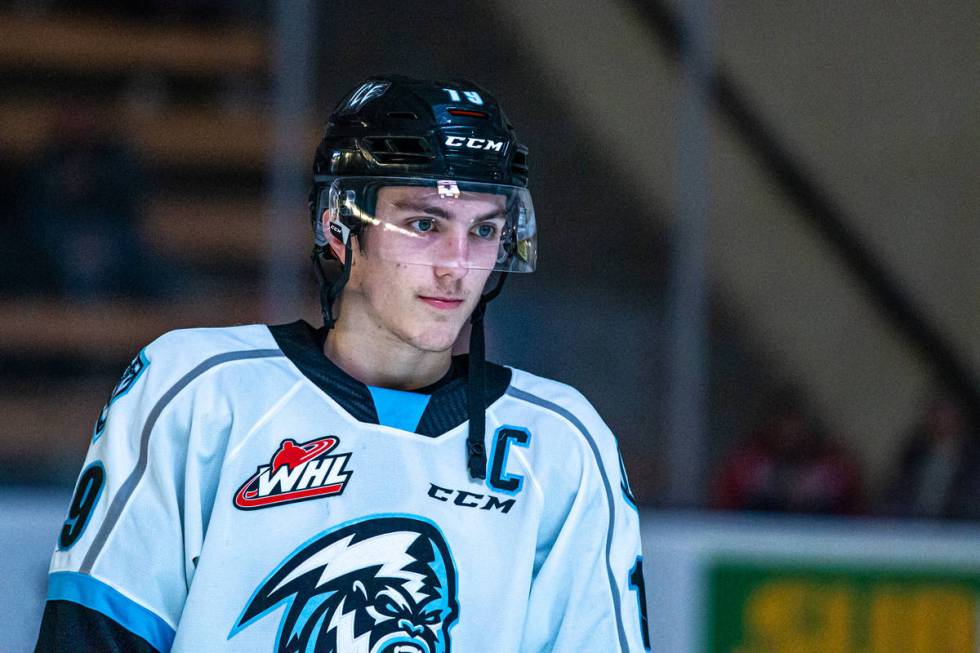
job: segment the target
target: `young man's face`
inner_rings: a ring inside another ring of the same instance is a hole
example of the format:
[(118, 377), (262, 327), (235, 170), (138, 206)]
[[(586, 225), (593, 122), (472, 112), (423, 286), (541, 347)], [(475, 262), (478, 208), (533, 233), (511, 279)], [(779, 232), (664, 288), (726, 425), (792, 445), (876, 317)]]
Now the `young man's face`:
[(382, 335), (386, 333), (420, 350), (435, 352), (450, 349), (479, 299), (496, 259), (505, 216), (506, 200), (503, 196), (483, 193), (439, 194), (434, 187), (384, 187), (378, 193), (375, 218), (381, 222), (363, 229), (364, 249), (355, 246), (351, 278), (344, 292), (358, 295), (355, 301), (344, 301), (344, 309), (364, 310), (371, 324)]

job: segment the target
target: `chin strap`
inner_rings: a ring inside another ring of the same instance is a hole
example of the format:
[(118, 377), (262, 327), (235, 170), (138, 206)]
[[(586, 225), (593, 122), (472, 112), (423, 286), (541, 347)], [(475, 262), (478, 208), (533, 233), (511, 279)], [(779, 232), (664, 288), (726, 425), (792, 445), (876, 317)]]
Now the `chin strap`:
[(314, 269), (319, 282), (321, 311), (325, 329), (329, 331), (336, 324), (337, 316), (334, 312), (334, 303), (349, 280), (352, 260), (352, 249), (350, 239), (348, 239), (345, 245), (346, 254), (343, 262), (341, 273), (334, 281), (330, 282), (323, 267), (323, 257), (328, 255), (326, 246), (315, 245), (311, 257), (314, 264)]
[(486, 390), (484, 319), (486, 305), (501, 292), (507, 273), (500, 273), (497, 282), (492, 290), (482, 296), (470, 317), (471, 328), (469, 350), (468, 385), (467, 390), (469, 427), (467, 441), (467, 462), (469, 474), (472, 479), (485, 479), (487, 463), (485, 439), (486, 419), (486, 407), (485, 402)]

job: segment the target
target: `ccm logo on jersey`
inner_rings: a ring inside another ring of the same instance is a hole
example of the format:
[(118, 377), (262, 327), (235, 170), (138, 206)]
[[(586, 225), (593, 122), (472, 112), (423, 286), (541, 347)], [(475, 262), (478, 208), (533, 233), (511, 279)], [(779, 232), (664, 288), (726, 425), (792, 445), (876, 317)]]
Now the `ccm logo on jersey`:
[(444, 144), (449, 147), (465, 147), (471, 149), (501, 152), (503, 151), (504, 141), (496, 141), (489, 139), (455, 136), (448, 136)]
[(255, 474), (244, 483), (235, 494), (234, 503), (238, 509), (250, 510), (342, 494), (352, 473), (344, 470), (351, 453), (330, 454), (339, 444), (338, 436), (329, 436), (300, 444), (291, 439), (284, 439), (268, 465), (259, 466)]

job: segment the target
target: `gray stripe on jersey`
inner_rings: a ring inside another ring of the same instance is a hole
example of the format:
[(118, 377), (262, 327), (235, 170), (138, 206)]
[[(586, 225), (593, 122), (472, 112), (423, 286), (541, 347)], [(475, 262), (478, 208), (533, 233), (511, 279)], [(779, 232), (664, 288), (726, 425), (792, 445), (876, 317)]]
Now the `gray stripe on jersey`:
[(609, 515), (609, 522), (606, 541), (606, 558), (607, 570), (614, 606), (621, 650), (625, 652), (629, 651), (628, 643), (622, 619), (620, 602), (615, 575), (611, 566), (611, 554), (612, 542), (615, 520), (615, 509), (612, 489), (604, 468), (597, 445), (585, 425), (572, 413), (559, 405), (511, 386), (507, 390), (506, 394), (550, 410), (565, 418), (581, 431), (589, 445), (595, 458), (605, 489), (608, 503)]
[(79, 570), (82, 574), (90, 574), (94, 564), (127, 503), (131, 497), (145, 472), (148, 460), (148, 448), (150, 435), (160, 414), (179, 392), (207, 370), (224, 363), (238, 360), (285, 356), (279, 348), (228, 352), (210, 357), (202, 362), (182, 377), (160, 397), (148, 415), (141, 434), (140, 453), (136, 466), (124, 483), (110, 505), (106, 517), (84, 559)]

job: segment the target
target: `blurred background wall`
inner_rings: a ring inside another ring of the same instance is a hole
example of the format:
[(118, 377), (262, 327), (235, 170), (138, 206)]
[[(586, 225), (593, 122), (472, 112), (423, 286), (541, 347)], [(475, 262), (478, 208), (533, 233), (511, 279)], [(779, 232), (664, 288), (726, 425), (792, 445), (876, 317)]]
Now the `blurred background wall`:
[(256, 0), (2, 1), (0, 15), (0, 488), (67, 491), (75, 480), (98, 413), (129, 359), (156, 335), (180, 327), (317, 319), (315, 285), (308, 264), (307, 174), (320, 126), (337, 100), (369, 74), (389, 72), (432, 78), (469, 78), (496, 93), (531, 152), (531, 187), (541, 224), (540, 270), (510, 283), (487, 317), (491, 358), (576, 385), (592, 400), (617, 434), (638, 500), (646, 508), (722, 509), (974, 520), (980, 517), (980, 448), (975, 421), (980, 360), (980, 56), (980, 4), (970, 3), (738, 2), (629, 0), (451, 3), (363, 0), (352, 3)]

